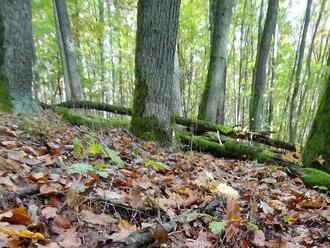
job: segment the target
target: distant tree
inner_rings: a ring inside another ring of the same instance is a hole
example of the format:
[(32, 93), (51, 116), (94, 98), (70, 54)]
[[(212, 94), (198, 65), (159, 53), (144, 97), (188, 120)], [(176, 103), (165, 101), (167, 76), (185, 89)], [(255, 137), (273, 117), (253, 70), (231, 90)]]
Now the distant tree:
[(77, 64), (75, 50), (70, 28), (70, 24), (67, 9), (66, 0), (53, 0), (54, 10), (55, 14), (55, 18), (58, 23), (58, 27), (59, 45), (61, 52), (62, 65), (64, 72), (65, 80), (70, 81), (66, 85), (66, 87), (70, 87), (70, 90), (66, 90), (67, 94), (71, 94), (71, 96), (66, 96), (70, 99), (75, 100), (84, 100), (80, 76)]
[(176, 44), (179, 16), (180, 0), (139, 0), (138, 4), (136, 46), (135, 64), (136, 68), (136, 77), (131, 128), (134, 134), (144, 139), (157, 141), (162, 144), (171, 144), (172, 140), (172, 100), (175, 50)]
[(21, 0), (19, 1), (1, 1), (0, 14), (0, 110), (5, 111), (32, 112), (38, 111), (38, 107), (32, 97), (32, 93), (31, 89), (32, 83), (33, 40), (32, 36), (31, 13), (30, 0)]
[[(308, 138), (306, 143), (304, 147), (303, 156), (303, 164), (306, 166), (314, 166), (326, 171), (330, 172), (330, 151), (329, 147), (330, 141), (330, 130), (329, 126), (330, 120), (330, 74), (328, 70), (328, 75), (326, 81), (325, 89), (321, 97), (319, 106)], [(328, 61), (328, 69), (329, 71), (330, 61)], [(330, 51), (329, 54), (330, 57)]]
[(216, 122), (218, 115), (222, 116), (219, 118), (222, 123), (224, 118), (225, 84), (227, 50), (232, 12), (232, 10), (235, 1), (229, 0), (213, 0), (210, 4), (210, 8), (216, 8), (212, 12), (210, 19), (212, 40), (211, 45), (211, 51), (207, 79), (204, 89), (201, 102), (199, 108), (198, 118), (204, 120), (212, 122)]
[(302, 35), (301, 38), (299, 46), (299, 50), (297, 60), (294, 82), (294, 87), (293, 91), (290, 105), (289, 126), (289, 142), (294, 143), (295, 143), (296, 139), (295, 120), (294, 121), (297, 104), (297, 98), (299, 90), (300, 85), (300, 81), (302, 69), (304, 54), (305, 50), (306, 40), (308, 30), (311, 14), (311, 12), (312, 0), (308, 0), (306, 9)]
[(267, 14), (263, 30), (258, 49), (256, 58), (255, 67), (255, 71), (253, 79), (252, 86), (250, 104), (250, 113), (249, 117), (250, 125), (251, 130), (257, 130), (261, 129), (262, 107), (266, 82), (267, 73), (266, 69), (272, 37), (274, 33), (275, 29), (278, 10), (279, 0), (269, 0), (268, 5)]

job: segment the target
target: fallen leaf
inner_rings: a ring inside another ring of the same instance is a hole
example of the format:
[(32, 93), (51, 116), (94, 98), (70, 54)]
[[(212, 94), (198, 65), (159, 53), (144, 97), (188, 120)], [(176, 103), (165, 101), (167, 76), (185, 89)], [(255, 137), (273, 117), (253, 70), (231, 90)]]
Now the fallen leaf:
[(139, 190), (131, 190), (128, 196), (126, 196), (127, 201), (132, 207), (133, 208), (138, 209), (143, 207), (143, 196), (141, 191)]
[(60, 242), (58, 242), (63, 248), (67, 248), (80, 247), (82, 243), (80, 238), (79, 237), (75, 227), (68, 229), (64, 234), (62, 234), (59, 238)]
[(266, 202), (262, 201), (260, 201), (260, 207), (265, 214), (273, 214), (274, 212), (274, 208), (269, 206)]
[(71, 221), (66, 217), (62, 215), (56, 215), (54, 219), (54, 224), (55, 224), (59, 227), (63, 229), (69, 229), (71, 226)]
[(257, 247), (264, 247), (265, 245), (265, 236), (263, 232), (264, 231), (258, 230), (254, 231), (254, 233), (253, 240), (251, 242)]
[(62, 191), (62, 186), (58, 183), (51, 183), (47, 184), (43, 184), (40, 188), (39, 190), (41, 194), (47, 195), (52, 194), (58, 193), (61, 189)]
[(14, 141), (2, 141), (0, 144), (2, 146), (6, 148), (7, 149), (11, 149), (16, 148), (16, 142)]
[(54, 218), (56, 215), (57, 217), (57, 214), (58, 208), (52, 207), (48, 207), (50, 206), (43, 208), (41, 211), (42, 215), (47, 219)]
[(16, 224), (23, 225), (27, 226), (31, 224), (31, 219), (27, 211), (24, 207), (17, 207), (19, 208), (15, 208), (10, 211), (7, 212), (0, 215), (0, 220), (12, 224)]
[(116, 222), (116, 218), (115, 220), (112, 216), (105, 214), (94, 214), (93, 212), (86, 210), (82, 210), (80, 214), (79, 215), (80, 219), (86, 222), (96, 225), (101, 225), (105, 226)]

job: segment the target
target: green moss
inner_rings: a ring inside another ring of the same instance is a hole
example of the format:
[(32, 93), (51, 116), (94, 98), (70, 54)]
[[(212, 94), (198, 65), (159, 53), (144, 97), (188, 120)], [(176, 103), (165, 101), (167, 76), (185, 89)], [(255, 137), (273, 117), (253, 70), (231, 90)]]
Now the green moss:
[(173, 140), (172, 133), (172, 131), (169, 126), (162, 123), (157, 120), (157, 118), (151, 117), (144, 117), (140, 118), (138, 117), (134, 117), (136, 118), (132, 118), (131, 129), (132, 133), (133, 133), (138, 137), (144, 140), (153, 141), (154, 141), (166, 146), (171, 145)]
[(56, 112), (60, 114), (73, 125), (84, 125), (90, 128), (95, 129), (97, 128), (109, 126), (114, 127), (127, 128), (128, 130), (130, 123), (130, 119), (107, 118), (103, 118), (92, 116), (79, 115), (70, 110), (65, 108), (57, 107)]
[(330, 174), (327, 173), (323, 171), (315, 169), (316, 168), (304, 168), (303, 171), (304, 171), (304, 175), (301, 178), (305, 184), (309, 186), (310, 187), (316, 187), (325, 189), (330, 190)]
[(307, 140), (303, 153), (303, 162), (305, 166), (312, 167), (316, 167), (317, 169), (324, 170), (330, 173), (330, 151), (329, 147), (330, 141), (330, 130), (329, 126), (330, 120), (330, 72), (327, 80), (327, 84), (318, 109), (315, 118), (309, 137)]
[[(0, 107), (0, 111), (11, 112), (12, 106), (9, 93), (5, 85), (5, 83), (7, 80), (5, 76), (1, 72), (3, 70), (0, 70)], [(0, 68), (3, 66), (4, 62), (4, 50), (3, 52), (4, 35), (3, 35), (5, 31), (4, 20), (1, 19), (1, 14), (0, 17), (0, 63)]]
[(9, 112), (11, 112), (12, 107), (11, 104), (9, 93), (4, 84), (1, 78), (2, 78), (0, 74), (0, 106), (0, 111)]

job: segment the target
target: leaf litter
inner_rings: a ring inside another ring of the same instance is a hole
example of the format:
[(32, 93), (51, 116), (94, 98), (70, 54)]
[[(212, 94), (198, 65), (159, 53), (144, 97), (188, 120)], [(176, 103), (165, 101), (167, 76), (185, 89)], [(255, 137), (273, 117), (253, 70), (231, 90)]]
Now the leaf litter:
[(292, 179), (279, 166), (258, 164), (254, 161), (241, 161), (217, 158), (205, 153), (192, 152), (189, 148), (177, 149), (164, 149), (151, 142), (144, 142), (137, 139), (126, 130), (115, 128), (106, 128), (91, 130), (83, 126), (71, 126), (54, 113), (46, 113), (41, 116), (29, 116), (0, 113), (0, 247), (125, 247), (123, 241), (142, 232), (151, 232), (151, 242), (143, 247), (330, 247), (330, 198), (325, 194), (306, 188), (299, 179)]

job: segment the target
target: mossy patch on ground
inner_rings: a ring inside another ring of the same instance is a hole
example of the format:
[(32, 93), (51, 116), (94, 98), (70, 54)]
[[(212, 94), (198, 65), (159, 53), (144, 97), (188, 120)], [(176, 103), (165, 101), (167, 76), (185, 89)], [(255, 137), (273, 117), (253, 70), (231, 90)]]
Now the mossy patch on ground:
[(315, 169), (316, 168), (303, 168), (304, 174), (301, 178), (305, 184), (311, 187), (315, 187), (323, 189), (330, 190), (330, 174), (327, 173), (323, 171)]
[(111, 127), (125, 128), (128, 129), (130, 125), (130, 119), (128, 118), (123, 119), (115, 118), (104, 118), (92, 116), (89, 116), (78, 114), (66, 108), (56, 107), (55, 111), (60, 114), (68, 121), (72, 124), (75, 125), (84, 125), (92, 129), (96, 129), (97, 128), (110, 126)]

